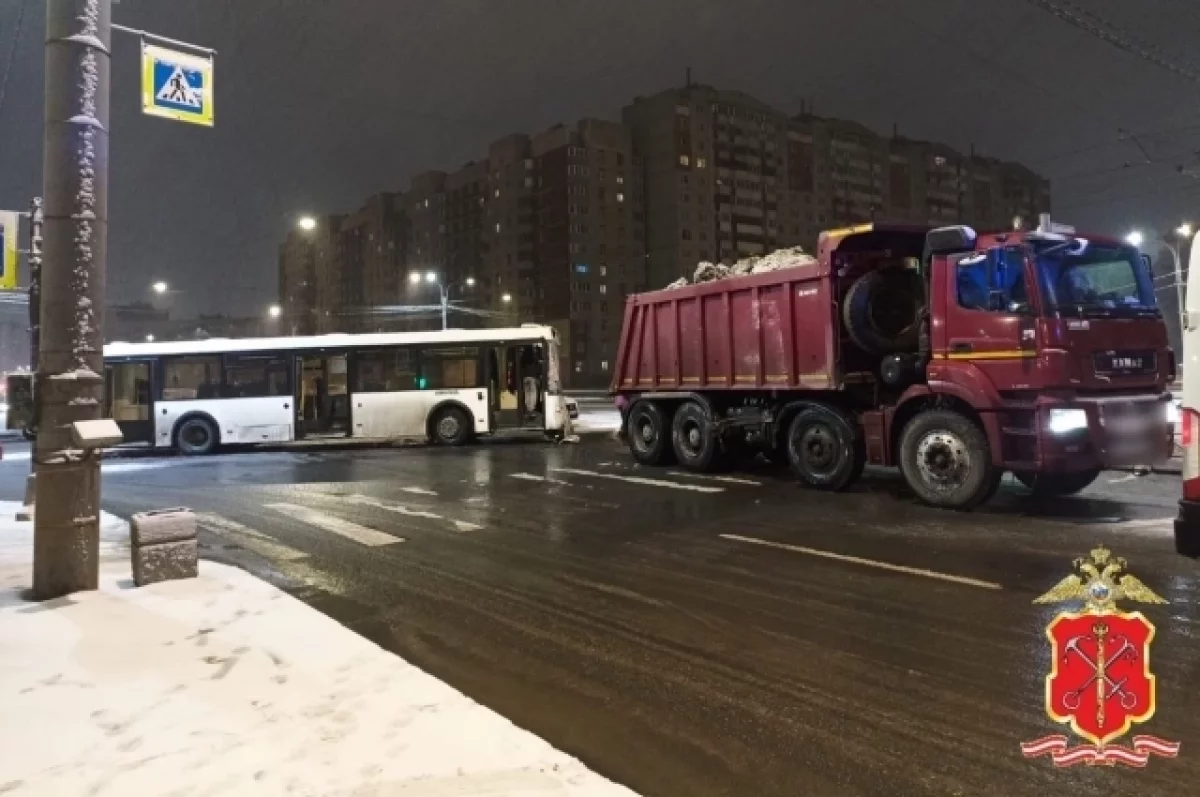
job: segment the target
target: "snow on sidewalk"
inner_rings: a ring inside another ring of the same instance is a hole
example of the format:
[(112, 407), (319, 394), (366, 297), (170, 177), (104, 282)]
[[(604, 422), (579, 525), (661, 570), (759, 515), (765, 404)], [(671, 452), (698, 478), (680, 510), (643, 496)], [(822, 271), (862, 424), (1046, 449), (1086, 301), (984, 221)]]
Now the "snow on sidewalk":
[(117, 538), (128, 529), (107, 523), (99, 590), (40, 604), (22, 601), (18, 588), (29, 584), (29, 549), (18, 555), (19, 524), (12, 520), (12, 504), (0, 504), (0, 779), (3, 795), (331, 795), (431, 797), (634, 797), (632, 792), (601, 778), (573, 758), (284, 593), (238, 569), (202, 560), (199, 579), (134, 588)]

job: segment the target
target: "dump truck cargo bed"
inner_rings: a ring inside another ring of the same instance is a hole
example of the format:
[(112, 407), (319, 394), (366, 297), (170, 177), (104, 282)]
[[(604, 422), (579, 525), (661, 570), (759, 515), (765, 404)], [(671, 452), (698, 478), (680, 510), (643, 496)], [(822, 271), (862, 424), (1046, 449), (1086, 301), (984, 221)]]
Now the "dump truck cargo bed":
[(612, 392), (659, 390), (784, 389), (829, 389), (837, 387), (837, 298), (827, 264), (817, 262), (807, 265), (636, 295), (628, 298), (614, 370)]

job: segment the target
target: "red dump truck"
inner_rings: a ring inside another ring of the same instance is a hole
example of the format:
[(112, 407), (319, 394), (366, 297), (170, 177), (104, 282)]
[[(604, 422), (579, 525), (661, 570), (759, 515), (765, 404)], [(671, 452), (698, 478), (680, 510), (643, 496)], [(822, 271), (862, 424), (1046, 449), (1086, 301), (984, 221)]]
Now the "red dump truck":
[(1056, 497), (1082, 491), (1106, 468), (1156, 464), (1170, 455), (1173, 434), (1169, 390), (1176, 369), (1146, 258), (1120, 240), (1080, 235), (1043, 215), (1037, 228), (980, 235), (967, 226), (936, 228), (873, 224), (822, 233), (815, 260), (803, 266), (721, 279), (629, 297), (611, 385), (631, 452), (639, 463), (706, 471), (722, 467), (739, 454), (756, 448), (812, 487), (840, 491), (856, 481), (866, 465), (898, 466), (917, 497), (931, 505), (966, 509), (989, 500), (1007, 470), (1037, 494)]

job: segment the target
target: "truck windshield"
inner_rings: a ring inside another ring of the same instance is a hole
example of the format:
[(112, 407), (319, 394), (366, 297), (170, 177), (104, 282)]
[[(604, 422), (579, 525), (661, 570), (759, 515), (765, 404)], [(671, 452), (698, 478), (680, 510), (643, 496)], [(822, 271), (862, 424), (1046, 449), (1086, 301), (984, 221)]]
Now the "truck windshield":
[(1045, 294), (1047, 310), (1059, 314), (1103, 317), (1158, 316), (1151, 278), (1133, 248), (1084, 244), (1065, 245), (1053, 242), (1036, 242), (1033, 247), (1038, 274)]

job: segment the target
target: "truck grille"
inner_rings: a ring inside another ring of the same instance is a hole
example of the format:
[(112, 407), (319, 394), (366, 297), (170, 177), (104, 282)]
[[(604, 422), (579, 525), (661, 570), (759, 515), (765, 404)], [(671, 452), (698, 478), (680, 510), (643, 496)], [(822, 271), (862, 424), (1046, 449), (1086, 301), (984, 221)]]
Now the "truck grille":
[(1146, 374), (1157, 372), (1157, 360), (1155, 351), (1137, 351), (1123, 350), (1102, 352), (1094, 354), (1094, 370), (1097, 375), (1106, 376), (1120, 376)]

